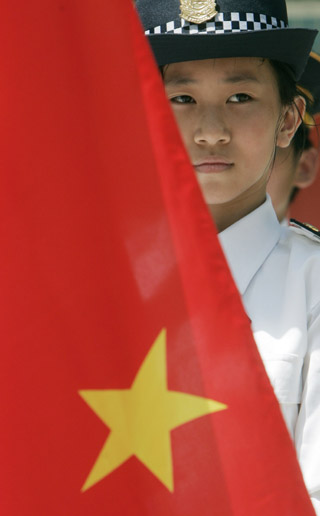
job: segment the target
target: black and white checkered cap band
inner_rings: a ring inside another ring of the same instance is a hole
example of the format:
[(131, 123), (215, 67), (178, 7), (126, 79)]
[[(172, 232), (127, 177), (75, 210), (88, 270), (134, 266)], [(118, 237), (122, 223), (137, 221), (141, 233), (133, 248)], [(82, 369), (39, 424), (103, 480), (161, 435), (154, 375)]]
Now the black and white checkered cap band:
[(182, 19), (168, 22), (145, 31), (145, 35), (158, 34), (208, 34), (213, 33), (220, 34), (263, 30), (288, 27), (284, 21), (268, 15), (252, 13), (231, 12), (229, 13), (218, 13), (213, 20), (199, 24), (195, 24)]

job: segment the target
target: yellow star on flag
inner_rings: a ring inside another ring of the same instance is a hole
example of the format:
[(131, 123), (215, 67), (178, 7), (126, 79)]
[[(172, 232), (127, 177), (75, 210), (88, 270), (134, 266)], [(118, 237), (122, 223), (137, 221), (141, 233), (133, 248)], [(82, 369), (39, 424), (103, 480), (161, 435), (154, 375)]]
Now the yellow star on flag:
[(135, 456), (167, 487), (169, 491), (173, 492), (173, 467), (170, 430), (205, 415), (226, 409), (226, 405), (213, 400), (184, 393), (167, 390), (166, 344), (166, 331), (162, 329), (138, 371), (130, 389), (114, 390), (79, 390), (80, 395), (100, 419), (109, 427), (111, 431), (96, 461), (83, 486), (82, 491), (86, 490), (107, 476), (131, 457)]

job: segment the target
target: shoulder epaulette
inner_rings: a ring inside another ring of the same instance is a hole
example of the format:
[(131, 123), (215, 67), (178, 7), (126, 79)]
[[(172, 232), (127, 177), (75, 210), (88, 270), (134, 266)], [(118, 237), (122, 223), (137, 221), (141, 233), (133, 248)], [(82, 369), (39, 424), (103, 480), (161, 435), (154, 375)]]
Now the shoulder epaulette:
[(312, 225), (307, 223), (303, 223), (298, 221), (294, 219), (290, 219), (290, 225), (291, 227), (305, 230), (314, 235), (320, 239), (320, 230), (316, 227)]

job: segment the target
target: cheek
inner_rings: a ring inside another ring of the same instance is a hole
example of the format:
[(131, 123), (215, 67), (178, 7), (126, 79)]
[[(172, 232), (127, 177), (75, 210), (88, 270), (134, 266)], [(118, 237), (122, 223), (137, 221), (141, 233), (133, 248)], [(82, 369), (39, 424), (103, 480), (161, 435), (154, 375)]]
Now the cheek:
[(192, 129), (193, 125), (192, 118), (189, 114), (189, 116), (185, 113), (179, 112), (178, 110), (172, 109), (178, 128), (183, 140), (185, 145), (188, 150), (188, 144), (189, 146), (192, 141)]
[(274, 118), (266, 117), (255, 117), (249, 118), (251, 117), (243, 118), (237, 122), (236, 130), (232, 133), (237, 135), (238, 141), (241, 142), (242, 146), (248, 150), (252, 157), (268, 155), (274, 151), (276, 138), (276, 122)]
[[(182, 112), (182, 110), (172, 108), (172, 111), (173, 113), (178, 126), (181, 132), (186, 132), (188, 126), (187, 122), (188, 120), (188, 116), (187, 118), (186, 113)], [(190, 116), (189, 119), (190, 121)]]

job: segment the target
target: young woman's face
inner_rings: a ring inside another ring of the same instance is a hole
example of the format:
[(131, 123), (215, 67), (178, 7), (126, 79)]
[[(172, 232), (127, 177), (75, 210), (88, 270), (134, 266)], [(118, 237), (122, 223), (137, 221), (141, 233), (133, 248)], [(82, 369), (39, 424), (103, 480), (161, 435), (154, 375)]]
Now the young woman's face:
[(276, 79), (269, 61), (253, 58), (225, 58), (221, 59), (184, 62), (167, 65), (164, 71), (164, 81), (167, 95), (170, 100), (175, 116), (205, 199), (208, 204), (219, 204), (257, 199), (258, 203), (265, 198), (266, 185), (273, 161), (282, 111)]

